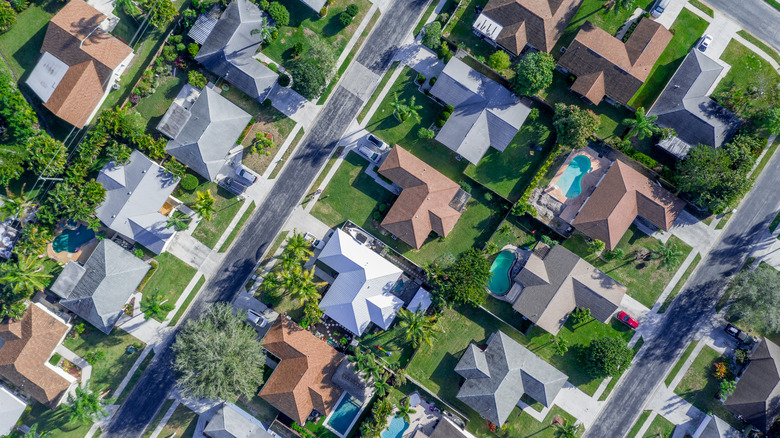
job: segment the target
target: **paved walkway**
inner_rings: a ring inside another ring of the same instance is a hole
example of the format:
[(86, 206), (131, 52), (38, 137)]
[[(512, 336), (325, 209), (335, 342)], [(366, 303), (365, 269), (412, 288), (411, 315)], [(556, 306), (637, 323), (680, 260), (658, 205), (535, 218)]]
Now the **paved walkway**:
[(689, 0), (671, 0), (671, 1), (663, 13), (659, 18), (654, 20), (666, 28), (669, 29), (677, 18), (679, 14), (686, 5)]

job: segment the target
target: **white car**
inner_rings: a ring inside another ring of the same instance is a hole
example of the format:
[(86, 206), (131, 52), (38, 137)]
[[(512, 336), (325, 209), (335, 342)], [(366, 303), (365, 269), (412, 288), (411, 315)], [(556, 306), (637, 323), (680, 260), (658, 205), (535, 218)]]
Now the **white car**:
[(261, 315), (253, 310), (247, 310), (247, 320), (251, 323), (259, 327), (263, 327), (267, 324), (267, 320)]
[(369, 148), (365, 146), (360, 146), (358, 151), (362, 154), (372, 162), (374, 163), (378, 163), (378, 162), (381, 157), (381, 155), (375, 152)]
[(698, 50), (702, 52), (705, 52), (709, 46), (710, 42), (711, 43), (712, 39), (711, 35), (705, 35), (700, 41), (699, 45), (698, 46)]

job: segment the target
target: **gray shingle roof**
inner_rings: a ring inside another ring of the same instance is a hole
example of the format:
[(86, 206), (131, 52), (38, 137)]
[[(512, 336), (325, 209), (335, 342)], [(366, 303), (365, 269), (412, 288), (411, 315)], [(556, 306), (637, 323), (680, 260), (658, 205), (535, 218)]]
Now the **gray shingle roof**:
[(189, 111), (191, 115), (177, 136), (167, 144), (166, 151), (191, 169), (209, 180), (214, 180), (220, 170), (224, 165), (228, 153), (235, 145), (238, 138), (251, 119), (250, 115), (234, 104), (206, 86)]
[[(483, 355), (488, 365), (490, 377), (474, 378), (465, 377), (473, 374), (459, 362), (455, 369), (466, 379), (456, 397), (468, 405), (486, 419), (499, 426), (503, 425), (524, 393), (548, 408), (568, 379), (566, 375), (543, 360), (499, 330), (491, 336), (484, 351), (470, 347), (468, 351)], [(471, 361), (470, 354), (460, 360)]]
[(100, 241), (84, 266), (84, 273), (70, 293), (60, 301), (61, 305), (75, 313), (103, 332), (109, 334), (122, 313), (124, 305), (149, 270), (150, 266), (112, 241), (104, 239)]
[(263, 101), (276, 81), (279, 75), (253, 57), (259, 48), (262, 41), (262, 35), (258, 33), (252, 34), (253, 30), (260, 28), (264, 13), (255, 5), (247, 0), (234, 0), (226, 9), (202, 46), (195, 59), (205, 67), (235, 86), (248, 95), (259, 101)]
[(780, 415), (780, 347), (767, 339), (763, 339), (751, 356), (751, 361), (737, 384), (733, 394), (723, 403), (732, 413), (742, 416), (744, 420), (765, 433), (769, 430), (773, 423)]
[(272, 436), (265, 430), (260, 422), (241, 409), (231, 403), (224, 403), (214, 415), (203, 430), (203, 434), (211, 438), (271, 438)]
[(472, 163), (477, 165), (490, 146), (503, 152), (521, 127), (531, 110), (507, 89), (474, 70), (458, 59), (453, 57), (447, 64), (430, 91), (432, 95), (455, 108), (450, 118), (436, 136), (436, 140), (462, 156)]
[(721, 65), (694, 48), (690, 51), (665, 88), (648, 112), (648, 115), (658, 115), (657, 125), (666, 128), (673, 128), (680, 139), (693, 146), (699, 143), (715, 147), (719, 147), (730, 139), (742, 123), (738, 117), (709, 98), (707, 94), (723, 69)]
[(299, 0), (303, 3), (310, 7), (315, 13), (319, 14), (320, 10), (325, 6), (326, 2), (326, 0)]
[(176, 187), (178, 179), (154, 162), (138, 151), (133, 151), (127, 165), (117, 166), (112, 162), (104, 166), (96, 179), (106, 190), (105, 200), (96, 210), (96, 216), (109, 228), (139, 243), (150, 250), (159, 254), (163, 250), (166, 243), (173, 235), (174, 231), (166, 227), (166, 217), (158, 211)]

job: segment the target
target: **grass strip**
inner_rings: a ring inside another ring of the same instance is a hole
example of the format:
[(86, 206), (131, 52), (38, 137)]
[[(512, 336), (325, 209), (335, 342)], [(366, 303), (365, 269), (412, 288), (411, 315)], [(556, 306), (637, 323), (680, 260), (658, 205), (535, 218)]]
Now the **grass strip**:
[[(620, 371), (618, 375), (613, 377), (611, 381), (608, 384), (604, 391), (599, 398), (599, 401), (605, 401), (609, 396), (619, 380), (622, 375), (627, 369), (626, 368)], [(640, 338), (637, 342), (632, 349), (635, 356), (641, 348), (644, 342), (644, 338)]]
[(759, 163), (753, 171), (751, 176), (757, 177), (763, 170), (780, 145), (780, 140), (776, 139), (774, 143), (768, 149)]
[(705, 13), (710, 17), (714, 17), (714, 13), (713, 10), (698, 0), (689, 0), (689, 3)]
[(360, 49), (363, 43), (378, 20), (380, 16), (380, 12), (378, 8), (369, 21), (366, 27), (356, 42), (351, 51), (339, 68), (336, 74), (327, 86), (325, 90), (318, 100), (316, 105), (323, 105), (343, 74), (346, 70), (354, 57)]
[(686, 360), (688, 359), (697, 345), (699, 341), (692, 341), (689, 345), (684, 352), (682, 356), (674, 366), (667, 377), (664, 384), (668, 387), (674, 379), (681, 369)]
[(236, 225), (230, 233), (218, 252), (225, 252), (229, 248), (233, 241), (240, 231), (245, 223), (251, 215), (256, 207), (253, 200), (247, 209), (239, 220)]
[(304, 134), (304, 129), (302, 128), (295, 137), (283, 155), (280, 161), (276, 165), (270, 175), (268, 179), (274, 179), (279, 173), (283, 167), (284, 163), (290, 156), (297, 146)]
[(131, 392), (135, 385), (154, 357), (155, 353), (154, 350), (150, 350), (149, 354), (143, 360), (133, 374), (127, 385), (114, 403), (120, 405), (124, 402)]
[(736, 33), (746, 40), (756, 46), (780, 64), (780, 54), (775, 50), (744, 30), (741, 30)]
[(328, 173), (333, 166), (340, 155), (344, 148), (339, 146), (329, 158), (324, 167), (310, 188), (310, 192), (306, 195), (301, 205), (304, 206), (311, 200), (319, 186), (321, 185)]
[(363, 120), (383, 89), (384, 89), (388, 81), (396, 69), (399, 65), (399, 61), (393, 62), (388, 70), (383, 77), (375, 90), (358, 115), (357, 118), (358, 124)]
[(201, 277), (196, 284), (193, 289), (189, 294), (176, 313), (169, 323), (169, 326), (175, 326), (183, 315), (194, 298), (197, 294), (199, 290), (205, 282), (205, 276), (201, 276)]
[(769, 228), (771, 232), (774, 232), (780, 224), (780, 213), (779, 211), (777, 215), (770, 224)]
[(697, 254), (694, 259), (678, 282), (674, 288), (664, 301), (658, 311), (658, 313), (664, 313), (668, 308), (671, 304), (673, 300), (682, 288), (698, 264), (702, 260), (701, 254)]
[(141, 438), (149, 438), (154, 430), (160, 422), (165, 414), (170, 408), (175, 401), (172, 399), (167, 399), (163, 404), (157, 414), (153, 420), (149, 425), (143, 434)]
[(716, 230), (720, 230), (724, 228), (733, 214), (734, 213), (730, 212), (725, 214), (717, 224), (715, 228)]
[(633, 438), (637, 437), (639, 431), (647, 420), (650, 415), (652, 411), (650, 410), (646, 410), (642, 412), (642, 413), (627, 436), (627, 438)]
[(438, 3), (438, 0), (432, 1), (428, 8), (427, 8), (417, 24), (413, 30), (413, 36), (417, 36), (421, 31), (425, 25), (428, 17), (432, 14)]
[(769, 5), (780, 11), (780, 2), (773, 0), (765, 0)]

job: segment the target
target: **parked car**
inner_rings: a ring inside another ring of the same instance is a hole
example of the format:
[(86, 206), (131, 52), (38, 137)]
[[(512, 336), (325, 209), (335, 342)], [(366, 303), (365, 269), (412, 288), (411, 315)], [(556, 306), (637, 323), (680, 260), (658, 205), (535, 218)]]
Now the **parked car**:
[(617, 319), (619, 320), (626, 325), (634, 329), (636, 329), (639, 325), (638, 321), (634, 319), (624, 311), (620, 311), (617, 315)]
[(358, 151), (362, 154), (372, 162), (377, 164), (380, 158), (382, 156), (369, 148), (365, 146), (360, 146)]
[(249, 322), (259, 327), (263, 327), (267, 324), (267, 320), (261, 315), (253, 310), (247, 310), (247, 315), (246, 317)]
[(656, 18), (660, 17), (671, 1), (672, 0), (658, 0), (655, 5), (651, 12), (652, 18)]
[(253, 184), (257, 181), (258, 177), (255, 173), (241, 165), (236, 168), (236, 174), (247, 181), (251, 184)]
[(372, 144), (378, 148), (380, 150), (384, 150), (386, 146), (384, 142), (372, 134), (368, 134), (367, 136), (367, 140)]
[(748, 345), (752, 344), (753, 340), (751, 336), (737, 328), (731, 324), (727, 324), (724, 329), (727, 334), (733, 337), (743, 344)]
[(709, 45), (712, 40), (712, 36), (710, 35), (704, 35), (700, 40), (700, 41), (697, 47), (699, 51), (704, 52), (706, 51), (709, 46)]

